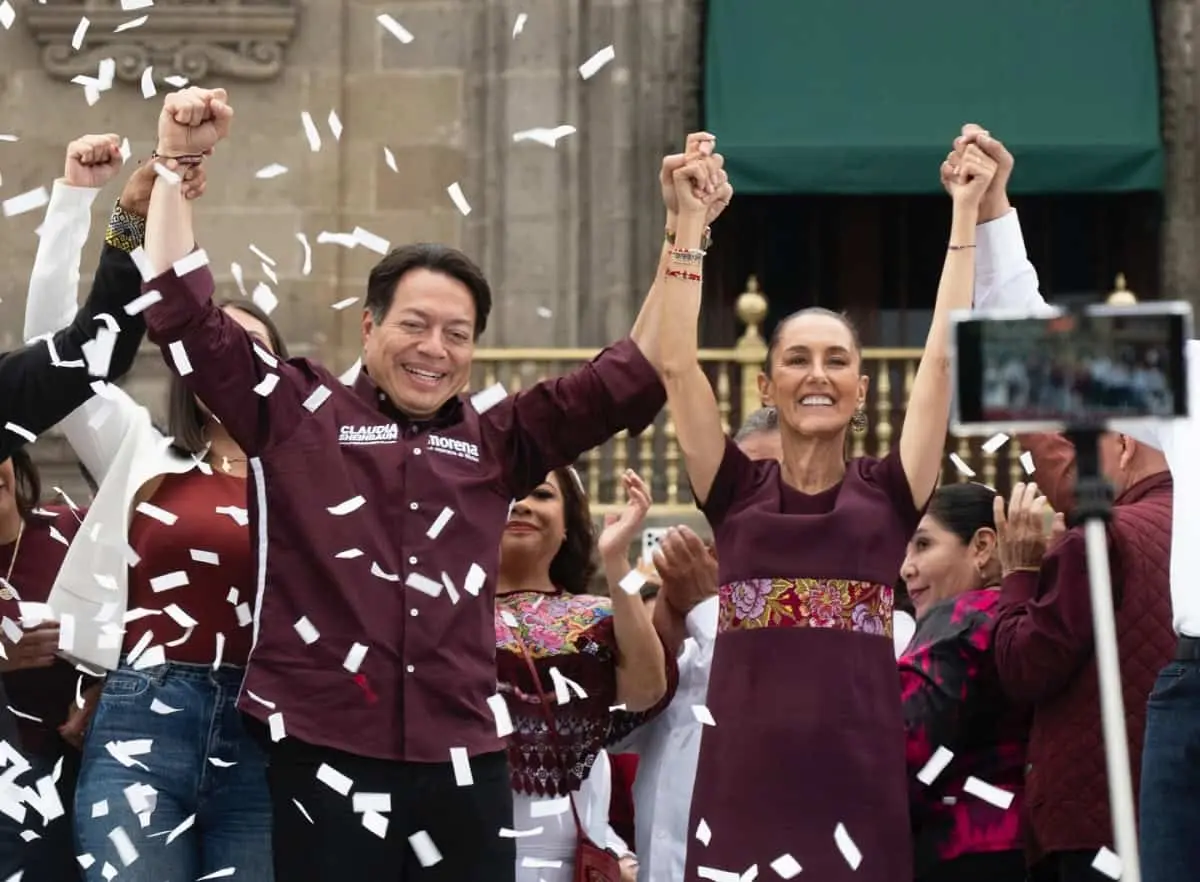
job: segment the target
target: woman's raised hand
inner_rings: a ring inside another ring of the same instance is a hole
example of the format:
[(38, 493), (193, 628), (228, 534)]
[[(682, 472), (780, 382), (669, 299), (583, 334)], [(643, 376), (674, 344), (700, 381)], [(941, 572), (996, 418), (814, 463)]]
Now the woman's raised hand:
[(972, 142), (965, 149), (954, 173), (946, 185), (955, 203), (964, 207), (977, 208), (996, 174), (998, 167), (997, 163)]
[[(716, 137), (707, 132), (699, 132), (688, 135), (684, 152), (664, 157), (660, 174), (660, 183), (669, 227), (681, 210), (678, 181), (680, 172), (685, 172), (688, 166), (700, 162), (704, 163), (705, 171), (686, 176), (695, 179), (694, 192), (705, 208), (705, 226), (713, 223), (732, 199), (733, 189), (723, 168), (724, 158), (715, 153)], [(705, 178), (710, 188), (704, 188)]]
[(641, 528), (651, 504), (650, 492), (646, 484), (634, 471), (627, 469), (621, 477), (628, 501), (624, 509), (618, 514), (609, 514), (605, 516), (604, 528), (598, 540), (598, 550), (603, 558), (621, 557), (627, 560), (629, 547)]

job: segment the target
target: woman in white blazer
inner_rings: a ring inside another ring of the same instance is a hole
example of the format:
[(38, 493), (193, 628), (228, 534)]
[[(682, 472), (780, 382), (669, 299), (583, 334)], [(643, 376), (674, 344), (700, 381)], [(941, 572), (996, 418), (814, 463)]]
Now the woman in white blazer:
[[(49, 606), (62, 623), (62, 653), (107, 677), (86, 736), (76, 797), (76, 833), (87, 880), (99, 882), (117, 868), (126, 882), (194, 879), (232, 866), (240, 879), (272, 880), (270, 804), (262, 748), (244, 731), (235, 704), (250, 646), (253, 558), (246, 514), (246, 458), (223, 430), (172, 374), (169, 437), (155, 428), (148, 410), (111, 384), (59, 425), (99, 489), (50, 593)], [(69, 323), (74, 313), (82, 246), (87, 239), (95, 190), (72, 187), (55, 182), (31, 280), (26, 317), (25, 338), (48, 334)], [(260, 341), (265, 357), (287, 355), (271, 319), (251, 303), (240, 300), (225, 309)], [(118, 200), (106, 234), (105, 256), (140, 248), (143, 222)], [(145, 166), (136, 175), (155, 175)]]

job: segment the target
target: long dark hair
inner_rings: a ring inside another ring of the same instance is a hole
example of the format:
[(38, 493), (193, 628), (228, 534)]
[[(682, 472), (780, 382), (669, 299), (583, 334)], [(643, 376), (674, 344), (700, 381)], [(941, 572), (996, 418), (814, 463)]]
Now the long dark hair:
[(42, 492), (42, 486), (39, 472), (27, 449), (21, 447), (10, 456), (15, 480), (14, 495), (19, 513), (23, 519), (29, 518), (40, 503)]
[(576, 472), (570, 466), (553, 470), (561, 494), (564, 516), (565, 538), (559, 550), (551, 562), (549, 572), (551, 583), (565, 592), (572, 594), (586, 593), (597, 568), (595, 558), (596, 536), (588, 500)]
[[(182, 379), (172, 371), (169, 382), (167, 435), (173, 438), (172, 448), (183, 454), (194, 456), (203, 452), (208, 442), (205, 433), (206, 419), (193, 394)], [(287, 347), (277, 327), (265, 311), (251, 301), (243, 298), (226, 298), (216, 304), (221, 308), (234, 308), (256, 319), (266, 327), (275, 356), (282, 360), (288, 359)]]

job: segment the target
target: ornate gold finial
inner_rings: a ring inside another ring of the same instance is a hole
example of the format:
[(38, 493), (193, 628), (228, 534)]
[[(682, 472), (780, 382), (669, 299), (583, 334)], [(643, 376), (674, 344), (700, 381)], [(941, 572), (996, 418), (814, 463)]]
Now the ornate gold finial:
[(1126, 277), (1124, 273), (1118, 273), (1115, 279), (1114, 290), (1110, 292), (1107, 298), (1107, 304), (1121, 306), (1137, 304), (1138, 300), (1135, 294), (1128, 289)]
[(748, 278), (745, 291), (739, 295), (735, 305), (736, 314), (740, 321), (747, 326), (741, 341), (748, 341), (757, 338), (761, 339), (760, 328), (767, 315), (768, 309), (767, 300), (761, 292), (756, 275), (751, 274)]

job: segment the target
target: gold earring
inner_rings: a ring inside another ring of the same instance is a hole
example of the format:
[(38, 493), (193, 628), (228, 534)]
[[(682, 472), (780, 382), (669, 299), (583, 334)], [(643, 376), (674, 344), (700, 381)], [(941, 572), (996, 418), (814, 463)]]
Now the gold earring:
[(863, 409), (859, 408), (855, 412), (850, 422), (851, 429), (856, 433), (861, 434), (866, 432), (868, 427), (868, 417)]

